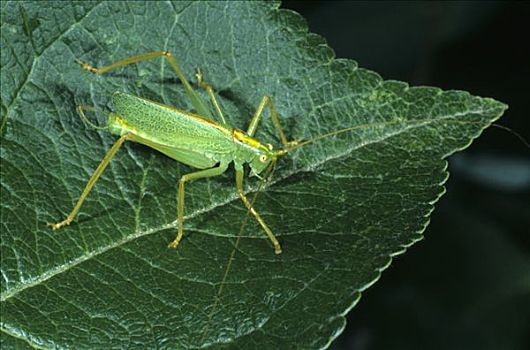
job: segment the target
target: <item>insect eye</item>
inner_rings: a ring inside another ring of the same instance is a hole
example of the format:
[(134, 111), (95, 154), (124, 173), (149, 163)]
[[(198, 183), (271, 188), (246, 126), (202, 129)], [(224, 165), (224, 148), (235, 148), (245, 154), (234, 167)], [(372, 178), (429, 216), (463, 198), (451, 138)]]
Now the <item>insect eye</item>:
[(265, 155), (261, 155), (259, 158), (261, 162), (266, 162), (268, 159), (269, 158)]
[(269, 150), (272, 151), (273, 150), (273, 146), (270, 144), (268, 144), (266, 145)]

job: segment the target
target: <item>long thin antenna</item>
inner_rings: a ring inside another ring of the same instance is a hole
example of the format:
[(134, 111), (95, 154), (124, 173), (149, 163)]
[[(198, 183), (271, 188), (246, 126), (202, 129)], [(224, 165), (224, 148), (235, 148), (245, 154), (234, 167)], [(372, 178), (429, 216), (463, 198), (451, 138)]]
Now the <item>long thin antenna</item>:
[[(325, 138), (352, 131), (359, 129), (372, 128), (401, 124), (406, 125), (414, 125), (415, 122), (417, 126), (440, 122), (442, 121), (438, 119), (413, 119), (411, 120), (398, 120), (382, 122), (360, 124), (355, 126), (337, 130), (327, 133), (319, 135), (309, 140), (303, 141), (281, 150), (276, 153), (279, 155), (283, 155), (293, 150)], [(519, 134), (510, 128), (497, 124), (491, 124), (491, 126), (510, 132), (515, 136), (528, 148), (530, 148), (530, 144)], [(485, 125), (487, 122), (451, 120), (444, 120), (444, 122), (462, 124)]]
[(490, 126), (496, 127), (500, 129), (504, 130), (510, 133), (520, 140), (526, 147), (530, 149), (530, 145), (529, 143), (522, 135), (508, 127), (498, 124), (493, 124)]
[(309, 140), (304, 141), (297, 143), (290, 147), (285, 148), (281, 154), (284, 154), (293, 150), (301, 147), (315, 142), (322, 139), (358, 129), (363, 129), (372, 127), (389, 126), (387, 125), (399, 124), (401, 123), (406, 124), (406, 121), (398, 120), (393, 121), (381, 122), (373, 123), (369, 123), (361, 124), (346, 128), (342, 129), (335, 130), (331, 132), (319, 135)]
[[(218, 290), (212, 310), (209, 314), (206, 328), (204, 331), (201, 341), (202, 344), (207, 336), (212, 322), (213, 316), (217, 308), (221, 298), (220, 298), (227, 279), (239, 245), (239, 243), (242, 237), (243, 230), (247, 223), (250, 216), (250, 209), (248, 209), (244, 219), (241, 224), (234, 246), (230, 255)], [(274, 168), (275, 163), (271, 163), (271, 165), (267, 168), (266, 172), (260, 181), (257, 189), (251, 201), (251, 207), (253, 207), (267, 180), (272, 175)]]

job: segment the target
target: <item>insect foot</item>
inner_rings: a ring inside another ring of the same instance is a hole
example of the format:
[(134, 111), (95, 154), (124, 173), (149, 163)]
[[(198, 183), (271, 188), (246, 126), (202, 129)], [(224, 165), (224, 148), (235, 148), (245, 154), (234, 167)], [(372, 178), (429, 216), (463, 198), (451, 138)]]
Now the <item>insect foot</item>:
[(53, 231), (60, 229), (61, 227), (69, 225), (71, 222), (71, 220), (67, 219), (57, 223), (47, 223), (47, 226), (52, 228)]
[(168, 248), (177, 248), (178, 245), (180, 241), (180, 239), (175, 239), (175, 240), (168, 244)]
[(289, 147), (293, 147), (298, 145), (301, 140), (292, 140), (294, 141), (289, 141), (286, 146), (289, 148)]
[(93, 66), (88, 63), (83, 61), (77, 60), (77, 62), (81, 67), (83, 69), (88, 71), (92, 73), (98, 73), (98, 69), (94, 68)]
[(202, 88), (205, 88), (206, 85), (203, 78), (203, 74), (200, 68), (197, 68), (196, 71), (195, 75), (196, 77), (198, 86)]

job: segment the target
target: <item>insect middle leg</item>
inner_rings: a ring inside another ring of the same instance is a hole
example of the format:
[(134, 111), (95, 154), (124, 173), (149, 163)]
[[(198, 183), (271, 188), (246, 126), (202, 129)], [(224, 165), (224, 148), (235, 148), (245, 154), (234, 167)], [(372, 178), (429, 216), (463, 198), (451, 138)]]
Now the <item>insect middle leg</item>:
[(185, 183), (191, 180), (202, 178), (217, 176), (225, 172), (229, 164), (221, 162), (218, 167), (202, 170), (196, 172), (183, 175), (179, 181), (178, 195), (177, 212), (178, 225), (176, 238), (167, 246), (171, 248), (176, 248), (180, 242), (183, 236), (184, 205), (185, 189)]
[(186, 90), (186, 93), (190, 99), (197, 113), (203, 117), (212, 118), (210, 110), (207, 105), (191, 86), (175, 58), (174, 55), (167, 51), (155, 51), (129, 57), (99, 68), (94, 67), (88, 63), (80, 61), (79, 62), (82, 68), (95, 74), (103, 74), (109, 71), (117, 68), (123, 66), (162, 57), (167, 60)]
[(60, 229), (62, 227), (70, 224), (74, 219), (86, 198), (93, 187), (107, 166), (118, 150), (126, 140), (130, 138), (130, 134), (125, 134), (118, 139), (110, 149), (107, 153), (90, 178), (81, 195), (76, 204), (65, 220), (57, 223), (48, 223), (48, 225), (54, 230)]
[(247, 208), (252, 214), (265, 231), (268, 237), (274, 246), (275, 254), (281, 254), (282, 250), (280, 245), (278, 241), (270, 229), (265, 222), (258, 213), (253, 207), (251, 202), (247, 198), (244, 192), (243, 181), (244, 176), (244, 172), (243, 167), (239, 166), (240, 167), (236, 166), (236, 185), (238, 193), (241, 199)]
[(247, 132), (248, 136), (254, 136), (256, 132), (258, 124), (260, 120), (265, 107), (269, 107), (270, 112), (272, 121), (280, 136), (280, 139), (283, 145), (290, 146), (296, 145), (298, 141), (288, 141), (283, 131), (281, 126), (273, 103), (271, 97), (267, 96), (264, 96), (261, 101), (252, 119)]

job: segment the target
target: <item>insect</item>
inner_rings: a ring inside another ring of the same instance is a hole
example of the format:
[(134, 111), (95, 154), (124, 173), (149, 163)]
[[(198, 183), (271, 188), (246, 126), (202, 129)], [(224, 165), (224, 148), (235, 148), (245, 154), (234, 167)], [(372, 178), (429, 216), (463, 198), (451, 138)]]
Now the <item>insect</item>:
[[(183, 228), (185, 189), (186, 183), (192, 180), (217, 176), (225, 172), (232, 162), (235, 167), (237, 192), (246, 207), (259, 223), (272, 243), (275, 254), (280, 254), (282, 250), (279, 242), (273, 233), (245, 195), (243, 185), (244, 173), (244, 165), (248, 164), (251, 170), (251, 175), (259, 176), (273, 167), (278, 158), (297, 145), (297, 141), (288, 141), (281, 127), (272, 99), (266, 95), (262, 98), (246, 132), (228, 126), (211, 86), (203, 80), (203, 75), (199, 69), (196, 74), (198, 86), (206, 91), (215, 109), (219, 121), (214, 121), (211, 113), (205, 102), (192, 88), (173, 55), (166, 51), (155, 51), (130, 57), (100, 68), (96, 68), (85, 62), (78, 62), (84, 70), (97, 74), (102, 74), (122, 66), (161, 57), (167, 60), (179, 79), (198, 114), (194, 114), (122, 92), (115, 92), (111, 98), (116, 111), (108, 114), (106, 127), (99, 127), (89, 122), (83, 112), (97, 108), (89, 106), (79, 106), (78, 111), (82, 118), (96, 128), (105, 129), (119, 137), (107, 153), (90, 178), (75, 206), (63, 221), (48, 224), (54, 231), (70, 224), (74, 219), (89, 193), (113, 157), (125, 141), (131, 141), (146, 145), (176, 160), (200, 170), (182, 176), (178, 184), (177, 231), (176, 238), (168, 245), (172, 248), (177, 248), (183, 236)], [(267, 106), (284, 148), (275, 150), (271, 144), (263, 144), (254, 138), (260, 119)]]

